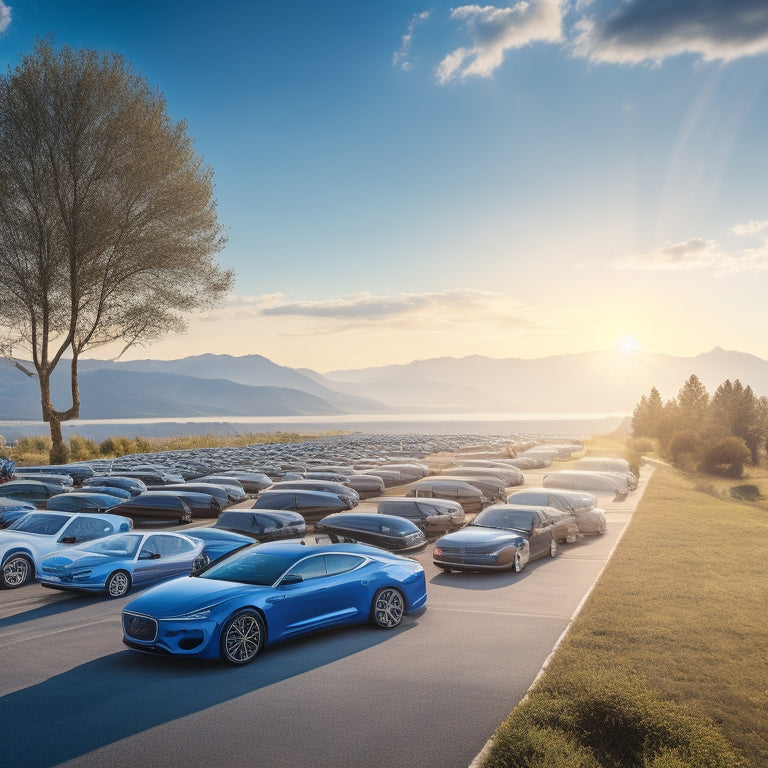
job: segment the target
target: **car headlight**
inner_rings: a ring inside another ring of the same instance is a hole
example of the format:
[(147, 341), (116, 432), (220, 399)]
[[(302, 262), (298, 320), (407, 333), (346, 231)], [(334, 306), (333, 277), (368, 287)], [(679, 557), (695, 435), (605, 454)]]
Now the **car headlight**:
[(170, 619), (175, 620), (200, 620), (209, 618), (214, 607), (208, 607), (182, 615), (167, 617)]

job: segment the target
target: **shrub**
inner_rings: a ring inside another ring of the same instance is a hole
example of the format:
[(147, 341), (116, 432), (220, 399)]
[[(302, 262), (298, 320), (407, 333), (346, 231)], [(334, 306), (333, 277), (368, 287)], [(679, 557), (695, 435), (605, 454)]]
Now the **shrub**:
[(102, 456), (111, 457), (129, 455), (137, 452), (135, 442), (124, 436), (110, 437), (103, 441), (99, 445), (99, 451)]
[(693, 430), (689, 429), (676, 431), (671, 437), (667, 446), (666, 452), (671, 462), (676, 466), (687, 471), (697, 465), (697, 458), (701, 443), (701, 439), (699, 434)]
[(716, 441), (704, 451), (701, 461), (701, 468), (704, 473), (722, 475), (729, 477), (742, 477), (744, 466), (751, 458), (751, 452), (743, 439), (734, 437), (728, 437)]
[(83, 461), (98, 457), (100, 452), (99, 446), (95, 441), (76, 434), (72, 434), (69, 439), (70, 461)]
[(733, 486), (730, 490), (731, 497), (740, 501), (755, 502), (762, 498), (759, 488), (755, 485), (749, 484), (744, 484), (746, 485)]
[(597, 671), (593, 673), (579, 672), (544, 678), (541, 685), (517, 708), (497, 731), (484, 768), (729, 768), (742, 764), (731, 746), (714, 724), (673, 703), (658, 699), (639, 676), (607, 671)]

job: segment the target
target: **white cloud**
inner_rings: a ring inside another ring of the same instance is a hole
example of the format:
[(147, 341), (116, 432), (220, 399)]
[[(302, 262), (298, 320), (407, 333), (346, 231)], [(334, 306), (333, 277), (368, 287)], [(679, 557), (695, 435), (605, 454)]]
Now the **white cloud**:
[(2, 34), (10, 25), (12, 19), (11, 14), (12, 8), (0, 0), (0, 34)]
[(630, 254), (613, 262), (611, 266), (618, 270), (653, 271), (683, 271), (710, 268), (717, 275), (750, 272), (760, 272), (768, 270), (768, 221), (751, 221), (733, 226), (730, 231), (739, 237), (755, 237), (759, 242), (757, 246), (726, 253), (717, 242), (700, 238), (694, 238), (678, 243), (669, 243), (662, 247), (645, 254)]
[(394, 66), (406, 71), (410, 70), (412, 66), (409, 58), (414, 32), (418, 24), (425, 21), (429, 18), (431, 11), (427, 10), (419, 13), (415, 13), (411, 18), (406, 32), (401, 39), (401, 45), (399, 49), (393, 56), (392, 62)]
[(489, 325), (520, 329), (542, 330), (549, 327), (550, 321), (535, 315), (530, 308), (504, 294), (487, 291), (455, 289), (443, 292), (403, 293), (387, 296), (376, 296), (366, 292), (349, 296), (309, 301), (289, 301), (281, 294), (266, 294), (259, 296), (233, 295), (224, 305), (197, 315), (198, 319), (209, 322), (225, 321), (230, 322), (268, 318), (279, 319), (297, 325), (297, 332), (321, 333), (329, 331), (357, 330), (363, 327), (378, 327), (403, 330), (436, 328), (443, 329), (450, 326)]
[(713, 265), (722, 257), (717, 242), (700, 238), (693, 238), (679, 243), (669, 243), (646, 254), (631, 254), (615, 261), (612, 265), (615, 269), (624, 270), (675, 271), (697, 269)]
[(706, 61), (731, 61), (743, 57), (768, 53), (768, 4), (763, 0), (709, 0), (705, 2), (694, 0), (631, 0), (621, 2), (614, 12), (602, 18), (596, 16), (586, 17), (576, 23), (577, 36), (573, 44), (575, 53), (595, 61), (617, 63), (661, 62), (665, 58), (682, 54), (694, 54)]
[(470, 77), (491, 77), (496, 69), (502, 64), (507, 51), (523, 47), (537, 41), (558, 42), (562, 40), (562, 0), (523, 0), (512, 6), (501, 8), (493, 6), (467, 5), (452, 10), (451, 18), (464, 22), (472, 43), (472, 47), (460, 47), (445, 56), (435, 70), (436, 79), (441, 85), (456, 79), (464, 80)]

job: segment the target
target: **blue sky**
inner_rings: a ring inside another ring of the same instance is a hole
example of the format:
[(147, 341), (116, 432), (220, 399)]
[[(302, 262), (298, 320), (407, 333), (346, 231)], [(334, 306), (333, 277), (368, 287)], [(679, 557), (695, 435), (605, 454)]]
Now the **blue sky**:
[(220, 261), (237, 272), (236, 290), (224, 306), (190, 321), (190, 332), (129, 353), (127, 357), (178, 357), (206, 352), (265, 355), (278, 363), (324, 371), (442, 356), (535, 357), (612, 348), (628, 336), (646, 351), (692, 356), (718, 345), (768, 358), (768, 321), (763, 308), (768, 272), (768, 4), (761, 0), (538, 0), (486, 6), (400, 0), (257, 2), (0, 1), (0, 67), (14, 67), (40, 36), (55, 34), (55, 43), (118, 52), (165, 97), (172, 119), (186, 120), (197, 150), (214, 169), (219, 215), (230, 236)]

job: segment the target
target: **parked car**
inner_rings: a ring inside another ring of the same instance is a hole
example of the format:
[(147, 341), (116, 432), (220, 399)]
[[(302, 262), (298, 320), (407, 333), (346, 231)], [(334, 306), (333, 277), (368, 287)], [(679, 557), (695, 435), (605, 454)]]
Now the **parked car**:
[(196, 567), (202, 567), (208, 562), (203, 556), (205, 544), (202, 540), (171, 532), (136, 532), (113, 535), (51, 553), (42, 558), (38, 574), (41, 585), (51, 588), (84, 591), (104, 592), (109, 599), (123, 597), (134, 587), (145, 586), (154, 582), (190, 573)]
[(72, 478), (74, 485), (79, 485), (94, 474), (93, 468), (87, 464), (83, 464), (73, 463), (74, 464), (56, 465), (37, 465), (33, 466), (17, 467), (17, 470), (26, 473), (39, 473), (48, 474), (52, 473), (59, 474), (67, 474)]
[(152, 471), (148, 470), (120, 470), (119, 477), (141, 480), (146, 486), (153, 485), (164, 485), (184, 481), (171, 477), (164, 472), (157, 470)]
[(408, 486), (404, 495), (410, 497), (437, 498), (455, 500), (469, 513), (478, 511), (488, 504), (488, 500), (478, 488), (462, 480), (453, 480), (443, 477), (429, 477), (413, 483)]
[(570, 469), (582, 471), (592, 471), (617, 473), (626, 478), (629, 490), (637, 490), (638, 478), (631, 470), (628, 462), (622, 458), (594, 457), (590, 457), (592, 456), (579, 459), (568, 465)]
[(465, 518), (465, 513), (461, 505), (456, 501), (441, 499), (398, 496), (391, 496), (369, 499), (370, 503), (375, 503), (379, 514), (395, 515), (410, 520), (428, 536), (439, 535), (458, 528), (464, 524)]
[(61, 485), (65, 490), (71, 490), (74, 486), (73, 478), (68, 474), (40, 473), (17, 471), (14, 476), (14, 480), (31, 480), (53, 484)]
[(318, 491), (276, 490), (266, 489), (260, 492), (252, 507), (254, 509), (285, 510), (292, 510), (300, 513), (306, 520), (311, 522), (331, 513), (345, 511), (352, 508), (350, 502), (334, 494)]
[(345, 484), (357, 492), (361, 500), (380, 495), (384, 493), (385, 489), (385, 484), (382, 478), (374, 475), (363, 473), (351, 475)]
[(0, 497), (22, 501), (27, 501), (34, 504), (38, 507), (43, 507), (50, 497), (62, 493), (63, 487), (59, 484), (33, 480), (14, 480), (0, 484)]
[(131, 498), (132, 496), (130, 492), (121, 488), (109, 486), (92, 486), (82, 485), (77, 488), (76, 493), (89, 494), (99, 494), (113, 496), (118, 498), (122, 501)]
[(194, 491), (187, 489), (181, 488), (175, 484), (164, 486), (166, 490), (148, 491), (147, 494), (152, 493), (155, 499), (160, 495), (169, 496), (175, 496), (182, 500), (189, 508), (192, 514), (193, 519), (197, 519), (201, 518), (208, 519), (218, 517), (221, 507), (218, 500), (211, 493)]
[(466, 526), (460, 530), (446, 535), (436, 541), (432, 554), (434, 564), (448, 572), (453, 570), (476, 571), (513, 570), (519, 573), (530, 560), (545, 556), (557, 557), (558, 543), (553, 521), (543, 514), (540, 507), (527, 507), (515, 505), (496, 504), (488, 507), (481, 512)]
[(307, 546), (288, 541), (256, 545), (234, 552), (197, 573), (155, 586), (129, 603), (122, 611), (123, 642), (130, 648), (145, 652), (220, 659), (235, 666), (252, 662), (264, 647), (316, 630), (342, 625), (371, 623), (386, 630), (399, 626), (403, 617), (424, 607), (427, 597), (423, 567), (415, 561), (364, 545)]
[(52, 510), (74, 512), (101, 512), (110, 509), (125, 500), (105, 493), (98, 493), (74, 491), (73, 492), (63, 493), (50, 497), (46, 503), (46, 510)]
[(273, 490), (312, 490), (335, 494), (341, 498), (348, 500), (351, 508), (357, 506), (360, 500), (359, 494), (352, 488), (344, 484), (325, 480), (302, 479), (300, 480), (280, 481), (269, 487)]
[(525, 480), (523, 473), (519, 468), (512, 466), (507, 466), (503, 467), (499, 466), (493, 467), (471, 466), (457, 466), (450, 469), (443, 470), (440, 474), (445, 475), (462, 477), (465, 476), (491, 477), (498, 478), (504, 487), (522, 486)]
[(112, 508), (114, 513), (125, 515), (138, 522), (146, 522), (171, 524), (192, 522), (192, 513), (189, 506), (178, 495), (152, 491), (148, 491), (140, 495), (124, 501)]
[(239, 548), (253, 544), (253, 538), (234, 531), (220, 529), (215, 527), (198, 527), (184, 531), (187, 536), (204, 542), (204, 549), (202, 555), (203, 560), (207, 564)]
[(604, 534), (607, 528), (605, 511), (597, 506), (597, 498), (593, 493), (547, 488), (529, 488), (511, 493), (507, 498), (507, 504), (536, 505), (552, 507), (574, 515), (581, 534)]
[(246, 500), (248, 496), (240, 482), (236, 478), (223, 475), (207, 475), (197, 479), (198, 483), (212, 483), (224, 487), (229, 497), (231, 504), (239, 503)]
[(156, 491), (177, 492), (181, 494), (188, 492), (208, 495), (214, 499), (218, 505), (219, 509), (224, 509), (232, 504), (227, 490), (224, 486), (213, 483), (204, 483), (191, 481), (179, 484), (172, 484), (160, 486), (150, 486), (148, 490)]
[(116, 488), (128, 491), (131, 496), (136, 496), (147, 491), (147, 486), (142, 480), (132, 477), (96, 475), (83, 481), (82, 487), (97, 487)]
[(492, 476), (488, 477), (474, 474), (470, 471), (464, 473), (447, 475), (440, 475), (441, 479), (467, 483), (472, 486), (476, 487), (488, 501), (493, 502), (499, 501), (504, 498), (506, 490), (504, 482), (497, 477)]
[(247, 510), (229, 510), (222, 512), (213, 527), (219, 529), (237, 532), (262, 542), (289, 538), (302, 538), (306, 533), (306, 525), (304, 517), (299, 513), (288, 510), (269, 510), (249, 509)]
[(36, 506), (30, 502), (22, 501), (0, 497), (0, 529), (6, 528), (17, 519), (27, 513), (36, 510)]
[(427, 547), (427, 537), (413, 522), (399, 516), (354, 512), (344, 512), (329, 515), (316, 523), (314, 529), (316, 534), (326, 534), (333, 542), (362, 543), (378, 547), (401, 554), (421, 552)]
[(36, 577), (42, 557), (64, 546), (86, 542), (119, 532), (126, 532), (132, 529), (132, 520), (113, 514), (101, 514), (33, 511), (19, 518), (7, 528), (0, 530), (0, 588), (18, 588), (28, 583)]
[(542, 485), (548, 488), (559, 488), (569, 490), (579, 490), (588, 491), (600, 495), (611, 495), (615, 501), (625, 500), (629, 491), (627, 481), (614, 474), (589, 471), (561, 470), (545, 475)]
[(216, 473), (219, 476), (230, 477), (238, 481), (247, 494), (256, 494), (260, 491), (272, 485), (273, 481), (269, 476), (262, 472), (253, 472), (237, 470), (228, 470)]

